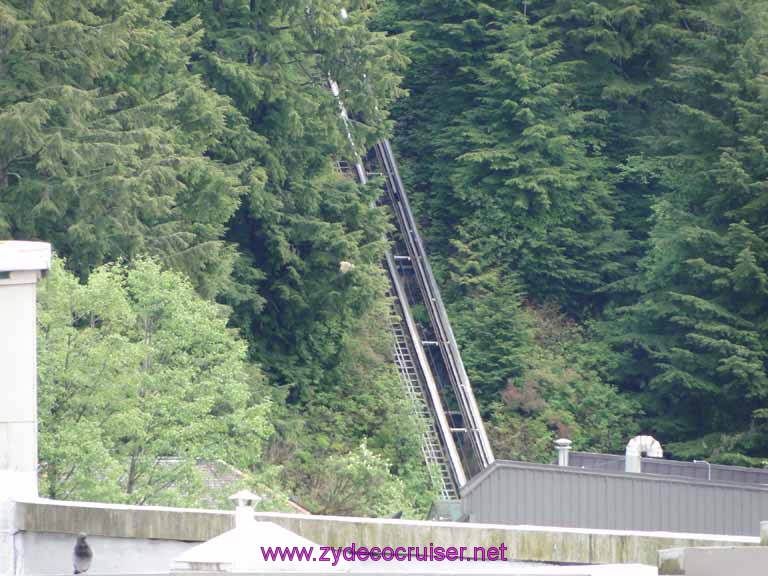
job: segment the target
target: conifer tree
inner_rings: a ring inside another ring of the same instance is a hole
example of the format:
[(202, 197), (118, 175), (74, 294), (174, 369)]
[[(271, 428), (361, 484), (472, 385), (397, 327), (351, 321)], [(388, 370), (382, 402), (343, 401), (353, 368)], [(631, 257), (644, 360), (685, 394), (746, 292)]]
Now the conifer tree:
[(601, 142), (589, 137), (589, 126), (593, 118), (572, 106), (573, 93), (569, 87), (579, 63), (559, 60), (561, 45), (540, 22), (534, 22), (524, 12), (511, 7), (504, 12), (498, 11), (496, 21), (485, 33), (495, 42), (487, 60), (476, 72), (480, 89), (476, 105), (465, 113), (456, 134), (461, 134), (467, 143), (467, 149), (459, 158), (452, 178), (456, 194), (474, 213), (467, 221), (474, 237), (492, 237), (500, 239), (496, 253), (511, 271), (519, 273), (532, 298), (557, 297), (573, 310), (579, 311), (588, 298), (609, 279), (613, 256), (623, 249), (623, 235), (612, 228), (613, 191), (601, 153)]
[[(362, 190), (333, 173), (333, 161), (348, 154), (347, 136), (339, 119), (339, 106), (328, 86), (329, 76), (338, 81), (350, 116), (370, 119), (370, 128), (355, 122), (354, 138), (363, 151), (369, 140), (386, 127), (384, 119), (376, 124), (375, 104), (384, 107), (398, 92), (395, 74), (400, 61), (393, 41), (367, 31), (366, 23), (375, 2), (354, 2), (347, 6), (349, 19), (340, 17), (341, 2), (207, 2), (179, 0), (170, 14), (174, 20), (184, 21), (200, 13), (206, 33), (193, 65), (214, 89), (229, 96), (248, 123), (229, 144), (237, 155), (251, 154), (262, 168), (252, 176), (264, 185), (251, 191), (231, 222), (228, 238), (237, 245), (240, 253), (233, 284), (224, 297), (235, 308), (238, 322), (248, 333), (253, 352), (278, 383), (293, 387), (292, 400), (304, 395), (313, 382), (323, 381), (329, 365), (335, 365), (343, 334), (382, 293), (385, 285), (379, 269), (384, 221), (383, 214), (370, 206), (378, 190)], [(355, 273), (341, 277), (338, 264), (342, 259), (356, 264)]]
[[(407, 420), (408, 410), (398, 399), (399, 383), (391, 365), (385, 294), (387, 285), (381, 266), (387, 216), (373, 203), (381, 191), (377, 183), (363, 188), (334, 172), (334, 161), (352, 158), (348, 136), (339, 116), (339, 104), (328, 86), (331, 78), (337, 82), (352, 125), (352, 140), (364, 152), (376, 138), (388, 131), (387, 106), (400, 93), (398, 73), (405, 60), (398, 50), (398, 39), (370, 31), (367, 24), (380, 3), (365, 0), (349, 2), (222, 1), (178, 0), (169, 15), (180, 23), (200, 13), (206, 32), (191, 65), (215, 90), (230, 97), (247, 124), (215, 153), (255, 158), (253, 177), (264, 185), (251, 190), (231, 221), (227, 237), (240, 251), (232, 282), (221, 298), (235, 310), (235, 321), (248, 337), (252, 359), (258, 361), (279, 391), (274, 392), (286, 409), (277, 427), (280, 435), (267, 452), (277, 461), (290, 460), (282, 475), (297, 495), (312, 498), (313, 486), (305, 471), (313, 464), (351, 452), (367, 436), (369, 447), (387, 456), (393, 472), (404, 478), (416, 500), (425, 492), (426, 476), (417, 472), (423, 467), (415, 433)], [(340, 272), (340, 261), (353, 262), (354, 270), (345, 274)]]
[(454, 128), (456, 120), (477, 104), (478, 88), (474, 71), (485, 59), (490, 41), (485, 32), (486, 26), (493, 22), (496, 12), (486, 4), (475, 1), (425, 0), (417, 1), (393, 0), (377, 20), (378, 25), (392, 31), (408, 34), (407, 52), (411, 60), (405, 76), (405, 84), (409, 91), (408, 97), (395, 104), (393, 112), (398, 121), (395, 136), (398, 157), (414, 208), (423, 223), (422, 233), (429, 246), (433, 266), (438, 274), (447, 267), (446, 259), (451, 255), (451, 241), (456, 240), (455, 227), (467, 210), (464, 204), (455, 194), (451, 179), (455, 159), (466, 151), (463, 135)]
[[(594, 306), (594, 291), (622, 276), (621, 256), (630, 246), (627, 235), (612, 223), (618, 207), (614, 196), (614, 178), (604, 157), (600, 111), (579, 109), (578, 77), (585, 65), (565, 53), (557, 30), (548, 27), (548, 21), (525, 2), (454, 3), (426, 2), (398, 4), (402, 20), (395, 25), (413, 31), (413, 68), (408, 78), (409, 98), (396, 109), (402, 121), (397, 143), (405, 158), (405, 172), (424, 215), (431, 252), (449, 256), (457, 227), (461, 226), (469, 238), (498, 242), (493, 254), (501, 258), (509, 273), (518, 274), (531, 298), (555, 298), (579, 315)], [(438, 258), (438, 272), (446, 264)]]
[[(495, 266), (506, 278), (518, 276), (524, 297), (534, 303), (552, 300), (576, 319), (600, 321), (582, 333), (595, 341), (577, 345), (587, 377), (619, 384), (626, 393), (638, 393), (648, 417), (643, 424), (681, 455), (747, 458), (765, 448), (766, 333), (764, 280), (766, 276), (765, 107), (766, 3), (737, 1), (556, 0), (479, 2), (391, 1), (382, 26), (412, 32), (410, 50), (414, 63), (405, 80), (411, 94), (397, 106), (399, 150), (405, 157), (403, 172), (411, 184), (437, 270), (442, 273), (447, 299), (456, 311), (456, 334), (474, 334), (467, 345), (491, 367), (501, 358), (509, 364), (525, 347), (501, 329), (493, 313), (474, 315), (465, 290), (447, 284), (481, 282)], [(543, 392), (525, 383), (537, 381), (536, 370), (522, 365), (503, 394), (515, 401), (495, 410), (495, 429), (523, 434), (513, 413), (538, 419), (547, 411), (520, 409), (519, 394), (537, 406)], [(480, 396), (486, 403), (503, 388), (470, 359), (466, 363), (477, 375)], [(550, 374), (578, 385), (558, 369), (559, 356), (535, 352)], [(505, 291), (496, 284), (473, 304), (476, 310)], [(549, 406), (558, 387), (540, 383)], [(476, 346), (486, 333), (498, 334), (500, 342)], [(542, 326), (535, 320), (530, 331), (535, 343)], [(535, 306), (522, 315), (536, 319)]]
[(232, 214), (244, 189), (237, 178), (239, 170), (211, 160), (208, 155), (237, 119), (227, 100), (206, 88), (199, 77), (188, 73), (186, 63), (199, 38), (200, 20), (191, 19), (174, 27), (162, 19), (168, 5), (156, 0), (138, 0), (107, 5), (101, 2), (3, 2), (0, 6), (0, 130), (4, 135), (0, 147), (0, 233), (7, 236), (50, 240), (81, 276), (103, 261), (150, 251), (188, 273), (205, 294), (215, 292), (230, 269), (228, 252), (221, 240), (225, 224)]
[(530, 354), (533, 343), (533, 337), (530, 320), (523, 306), (523, 290), (517, 277), (503, 273), (503, 267), (493, 262), (487, 250), (496, 248), (494, 244), (476, 240), (466, 241), (456, 240), (452, 243), (456, 253), (449, 261), (448, 277), (449, 281), (445, 295), (452, 301), (449, 312), (459, 346), (478, 401), (488, 415), (490, 405), (499, 400), (500, 395), (510, 382), (520, 380), (528, 366), (526, 358)]
[(681, 8), (677, 0), (652, 1), (642, 0), (605, 0), (598, 2), (585, 0), (535, 2), (531, 9), (562, 43), (562, 59), (579, 61), (578, 73), (572, 76), (568, 84), (575, 95), (574, 102), (578, 109), (600, 119), (586, 127), (585, 135), (602, 143), (601, 152), (616, 190), (616, 207), (613, 211), (614, 228), (625, 232), (628, 240), (624, 250), (613, 258), (614, 282), (602, 292), (611, 295), (602, 299), (614, 302), (633, 297), (632, 285), (622, 281), (635, 270), (638, 260), (645, 252), (651, 206), (660, 189), (647, 162), (648, 148), (658, 138), (659, 132), (654, 118), (665, 105), (656, 81), (669, 73), (672, 57), (682, 49)]
[(708, 456), (731, 451), (751, 451), (737, 440), (750, 431), (768, 394), (766, 351), (768, 257), (766, 231), (766, 135), (765, 72), (768, 54), (765, 29), (768, 4), (728, 0), (686, 10), (685, 52), (674, 59), (671, 75), (662, 84), (669, 105), (661, 121), (665, 133), (658, 143), (656, 169), (666, 194), (656, 202), (649, 249), (636, 282), (642, 292), (636, 304), (621, 310), (613, 334), (636, 359), (628, 365), (653, 417), (652, 424), (665, 438), (691, 441), (707, 436), (710, 440), (680, 449), (688, 456)]

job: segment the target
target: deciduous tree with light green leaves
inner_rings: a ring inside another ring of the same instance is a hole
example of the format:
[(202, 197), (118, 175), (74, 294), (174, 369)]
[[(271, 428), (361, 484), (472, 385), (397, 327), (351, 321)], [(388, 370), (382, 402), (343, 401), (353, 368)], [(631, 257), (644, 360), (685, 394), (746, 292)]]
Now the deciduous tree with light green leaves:
[(315, 513), (378, 517), (391, 515), (399, 511), (408, 515), (413, 514), (413, 498), (407, 494), (407, 486), (402, 480), (391, 473), (391, 463), (381, 456), (369, 449), (364, 439), (357, 448), (344, 454), (335, 455), (326, 460), (316, 462), (304, 468), (307, 502)]
[(39, 287), (39, 371), (41, 490), (47, 497), (146, 504), (197, 505), (206, 493), (194, 465), (197, 459), (221, 459), (247, 472), (259, 464), (262, 444), (272, 430), (268, 420), (270, 402), (257, 394), (262, 376), (246, 363), (246, 345), (227, 325), (227, 310), (196, 295), (190, 283), (180, 274), (165, 270), (152, 259), (137, 259), (130, 265), (110, 263), (94, 270), (85, 285), (64, 269), (62, 260), (55, 260), (48, 276)]

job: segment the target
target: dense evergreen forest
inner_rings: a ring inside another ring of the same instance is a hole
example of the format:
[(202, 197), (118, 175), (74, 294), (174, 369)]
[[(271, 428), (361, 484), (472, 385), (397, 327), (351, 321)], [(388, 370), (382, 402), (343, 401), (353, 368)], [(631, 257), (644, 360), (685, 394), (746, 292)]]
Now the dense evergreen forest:
[(600, 0), (461, 2), (392, 0), (376, 22), (382, 29), (411, 35), (405, 85), (410, 95), (395, 106), (396, 142), (442, 282), (449, 297), (471, 377), (490, 419), (499, 457), (544, 459), (554, 430), (570, 435), (580, 447), (617, 450), (632, 430), (654, 433), (672, 456), (762, 466), (768, 453), (766, 352), (768, 343), (768, 125), (768, 2), (723, 0)]
[[(289, 494), (315, 512), (377, 515), (424, 512), (434, 494), (391, 358), (386, 277), (380, 267), (388, 215), (374, 204), (381, 183), (360, 187), (336, 172), (335, 162), (352, 156), (328, 78), (337, 80), (360, 148), (391, 135), (497, 457), (549, 461), (554, 437), (569, 436), (580, 450), (620, 451), (630, 434), (653, 433), (673, 457), (763, 466), (768, 448), (768, 0), (347, 0), (0, 0), (0, 239), (39, 239), (51, 242), (59, 256), (40, 293), (40, 394), (42, 491), (51, 497), (188, 505), (210, 501), (193, 462), (219, 459), (245, 472), (243, 482), (273, 495), (268, 505), (280, 506)], [(355, 264), (349, 274), (339, 271), (342, 260)]]

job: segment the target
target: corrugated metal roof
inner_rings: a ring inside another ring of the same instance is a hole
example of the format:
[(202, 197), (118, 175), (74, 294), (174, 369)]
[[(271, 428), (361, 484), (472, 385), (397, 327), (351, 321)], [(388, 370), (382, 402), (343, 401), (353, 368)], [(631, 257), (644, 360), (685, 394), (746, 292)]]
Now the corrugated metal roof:
[(708, 534), (758, 535), (760, 521), (768, 517), (768, 486), (753, 484), (738, 484), (656, 474), (613, 472), (510, 461), (497, 461), (462, 490), (462, 508), (472, 522), (569, 527), (596, 529), (680, 532)]

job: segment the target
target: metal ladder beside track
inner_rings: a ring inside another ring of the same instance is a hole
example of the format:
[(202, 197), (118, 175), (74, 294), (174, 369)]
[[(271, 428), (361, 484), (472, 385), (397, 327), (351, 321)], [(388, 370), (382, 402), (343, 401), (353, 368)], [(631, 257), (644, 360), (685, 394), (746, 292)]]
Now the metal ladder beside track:
[(450, 466), (444, 453), (432, 415), (422, 392), (418, 370), (409, 346), (409, 338), (403, 324), (399, 319), (393, 305), (391, 320), (391, 324), (394, 340), (394, 355), (402, 386), (412, 406), (414, 415), (420, 429), (421, 449), (423, 457), (428, 466), (432, 481), (443, 500), (458, 500), (457, 488), (450, 472)]
[[(429, 317), (429, 329), (435, 340), (429, 343), (439, 349), (439, 355), (425, 356), (435, 380), (441, 385), (443, 401), (432, 402), (435, 412), (442, 410), (448, 422), (448, 414), (443, 406), (449, 401), (458, 407), (462, 425), (449, 429), (456, 439), (451, 438), (461, 449), (460, 459), (465, 477), (470, 477), (486, 468), (495, 460), (470, 383), (436, 282), (421, 238), (415, 222), (390, 144), (384, 139), (375, 144), (375, 155), (379, 170), (385, 179), (386, 199), (392, 210), (396, 226), (408, 255), (400, 256), (410, 262), (416, 282), (417, 299), (425, 307)], [(394, 286), (401, 284), (393, 258), (388, 258), (388, 266)], [(465, 482), (458, 480), (458, 488)], [(402, 293), (401, 300), (408, 300)], [(420, 338), (417, 344), (424, 346)], [(452, 395), (445, 389), (450, 388)]]
[(421, 443), (422, 451), (433, 481), (445, 499), (458, 499), (459, 490), (466, 482), (464, 469), (442, 402), (436, 381), (422, 342), (392, 253), (388, 250), (384, 263), (390, 279), (393, 312), (392, 321), (395, 360), (406, 396), (410, 398), (421, 430)]
[[(483, 471), (494, 459), (477, 406), (443, 303), (412, 214), (390, 145), (385, 139), (376, 144), (366, 168), (361, 161), (353, 164), (338, 162), (339, 172), (365, 184), (370, 177), (384, 177), (386, 192), (381, 201), (390, 206), (396, 231), (408, 255), (393, 255), (391, 249), (387, 252), (384, 263), (392, 286), (390, 294), (393, 299), (391, 322), (394, 358), (404, 393), (411, 403), (420, 431), (422, 453), (434, 485), (444, 500), (457, 500), (467, 477)], [(424, 343), (410, 308), (409, 296), (403, 284), (405, 279), (396, 260), (410, 262), (416, 281), (417, 300), (423, 303), (429, 314), (429, 331), (437, 337), (436, 341)], [(451, 402), (458, 407), (463, 426), (453, 428), (447, 402)], [(439, 356), (426, 354), (425, 344), (438, 346)]]
[[(458, 500), (460, 488), (466, 483), (466, 477), (440, 395), (436, 381), (408, 303), (407, 298), (393, 254), (388, 249), (383, 263), (390, 279), (391, 287), (388, 293), (392, 300), (390, 312), (390, 325), (393, 337), (393, 355), (403, 391), (412, 408), (420, 436), (421, 450), (433, 484), (443, 500)], [(384, 174), (368, 172), (359, 160), (354, 166), (344, 161), (337, 161), (337, 170), (341, 175), (352, 178), (363, 184), (368, 183), (369, 176), (380, 177)]]

